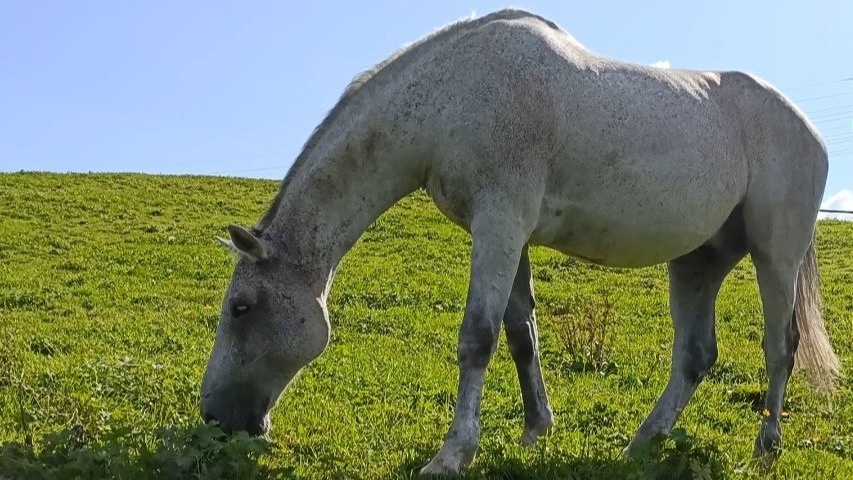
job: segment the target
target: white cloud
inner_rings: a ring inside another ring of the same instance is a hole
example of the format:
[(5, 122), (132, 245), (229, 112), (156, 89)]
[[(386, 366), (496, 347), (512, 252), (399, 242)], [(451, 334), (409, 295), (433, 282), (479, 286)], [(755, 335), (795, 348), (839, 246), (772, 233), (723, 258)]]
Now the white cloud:
[[(821, 209), (840, 210), (853, 211), (853, 191), (848, 189), (844, 189), (831, 196), (821, 205)], [(829, 213), (820, 213), (818, 218), (825, 219), (836, 219), (853, 221), (853, 214)]]
[(655, 62), (651, 64), (651, 66), (659, 68), (668, 69), (670, 68), (670, 61), (668, 60), (661, 60)]

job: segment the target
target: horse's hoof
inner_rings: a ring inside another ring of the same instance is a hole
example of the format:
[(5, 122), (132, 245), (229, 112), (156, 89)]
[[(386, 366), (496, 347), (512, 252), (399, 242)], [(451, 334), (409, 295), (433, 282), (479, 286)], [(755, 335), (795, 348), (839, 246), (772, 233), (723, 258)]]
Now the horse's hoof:
[(766, 436), (760, 435), (756, 442), (753, 454), (753, 459), (758, 465), (761, 470), (766, 472), (770, 470), (775, 462), (780, 456), (782, 452), (781, 443), (781, 439), (770, 435)]
[(444, 459), (439, 455), (434, 458), (425, 466), (419, 471), (419, 476), (423, 477), (444, 476), (454, 476), (459, 474), (461, 470), (460, 462), (448, 461), (453, 459)]
[(764, 421), (755, 442), (753, 456), (758, 461), (768, 467), (780, 456), (782, 448), (781, 429), (778, 421)]
[(553, 426), (554, 424), (553, 419), (543, 419), (541, 422), (531, 427), (525, 426), (524, 430), (520, 439), (520, 443), (525, 446), (533, 446), (541, 436), (549, 436), (552, 432)]
[(635, 438), (629, 442), (629, 444), (621, 451), (621, 458), (625, 461), (642, 457), (649, 454), (655, 443), (660, 437), (659, 436), (648, 439), (641, 439)]
[(454, 446), (445, 444), (436, 456), (425, 466), (421, 469), (420, 476), (451, 476), (458, 475), (464, 467), (468, 466), (473, 460), (476, 450), (476, 445), (473, 449), (469, 447), (460, 447), (454, 448)]

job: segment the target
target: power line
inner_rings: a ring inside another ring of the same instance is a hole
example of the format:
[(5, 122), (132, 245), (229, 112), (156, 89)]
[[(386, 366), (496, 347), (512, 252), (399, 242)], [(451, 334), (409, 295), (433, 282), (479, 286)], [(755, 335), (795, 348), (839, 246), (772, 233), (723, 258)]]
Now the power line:
[[(842, 122), (842, 121), (846, 122), (850, 119), (841, 117), (842, 118), (829, 119), (825, 119), (820, 121), (816, 121), (812, 122), (819, 128), (831, 125), (834, 126), (839, 125), (838, 122)], [(851, 125), (848, 123), (840, 124), (841, 125), (846, 126)]]
[(853, 81), (853, 77), (848, 77), (850, 78), (845, 78), (837, 80), (830, 81), (810, 84), (797, 86), (788, 89), (789, 91), (796, 90), (800, 90), (806, 88), (811, 88), (820, 86), (824, 86), (831, 85)]
[[(853, 116), (853, 112), (842, 111), (851, 107), (844, 105), (816, 109), (806, 112), (807, 116), (818, 128), (819, 132), (834, 132), (848, 127), (848, 125), (837, 125), (838, 122)], [(286, 153), (281, 152), (270, 154), (201, 160), (168, 163), (153, 165), (152, 168), (162, 168), (195, 165), (205, 165), (228, 162), (241, 162), (249, 160), (280, 158), (284, 157)], [(800, 85), (787, 89), (788, 91), (810, 89), (819, 87), (853, 82), (853, 77), (849, 77), (831, 81)], [(280, 170), (286, 170), (289, 166), (278, 166), (276, 167), (264, 167), (218, 171), (213, 173), (214, 175), (238, 173)], [(853, 93), (853, 92), (840, 92), (806, 98), (794, 101), (800, 103), (842, 97)], [(849, 138), (830, 135), (825, 137), (825, 144), (830, 145), (843, 145)], [(849, 150), (830, 152), (834, 155), (847, 154)]]
[(812, 120), (821, 120), (839, 118), (853, 118), (853, 112), (840, 112), (838, 113), (833, 113), (827, 114), (811, 117)]
[(827, 132), (840, 130), (844, 130), (853, 129), (853, 126), (845, 124), (841, 124), (843, 125), (838, 125), (824, 128), (820, 129), (822, 133), (823, 132)]
[(799, 100), (795, 100), (795, 103), (803, 103), (811, 101), (832, 98), (853, 94), (853, 92), (843, 92), (839, 93), (831, 94), (821, 96), (808, 98)]
[(849, 105), (842, 105), (838, 106), (819, 109), (814, 110), (810, 111), (804, 111), (808, 115), (813, 115), (817, 113), (822, 113), (830, 111), (843, 110), (849, 110), (853, 111), (853, 104)]
[(830, 139), (841, 138), (853, 133), (853, 129), (849, 130), (836, 129), (835, 131), (832, 131), (823, 135), (824, 139)]
[(851, 129), (846, 131), (844, 130), (838, 130), (829, 134), (825, 135), (824, 136), (829, 139), (840, 138), (845, 138), (850, 135), (853, 135), (853, 126)]
[(825, 113), (817, 115), (807, 115), (807, 118), (813, 122), (827, 121), (840, 118), (853, 118), (853, 107), (848, 111), (844, 111)]
[(851, 111), (845, 112), (826, 113), (818, 115), (808, 117), (811, 121), (830, 120), (836, 118), (853, 117), (853, 108), (851, 108)]
[(853, 130), (849, 131), (845, 131), (841, 130), (843, 131), (838, 131), (831, 134), (825, 136), (828, 140), (847, 138), (851, 138), (853, 135)]

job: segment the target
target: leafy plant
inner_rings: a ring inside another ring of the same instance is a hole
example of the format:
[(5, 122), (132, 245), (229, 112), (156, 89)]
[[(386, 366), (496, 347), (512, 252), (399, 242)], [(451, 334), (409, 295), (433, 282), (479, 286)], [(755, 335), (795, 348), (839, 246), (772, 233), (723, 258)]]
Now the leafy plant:
[(79, 425), (44, 436), (39, 444), (35, 445), (13, 442), (3, 445), (0, 451), (0, 478), (40, 479), (152, 479), (175, 480), (196, 479), (267, 478), (271, 475), (285, 476), (291, 472), (286, 469), (265, 467), (260, 461), (274, 450), (272, 444), (261, 438), (250, 438), (246, 433), (226, 438), (215, 424), (187, 428), (162, 428), (152, 436), (130, 428), (111, 428), (96, 437)]
[(669, 435), (655, 440), (640, 448), (630, 462), (631, 469), (626, 478), (641, 480), (650, 478), (660, 479), (708, 480), (724, 478), (726, 474), (725, 466), (729, 461), (729, 456), (713, 444), (702, 444), (694, 437), (690, 435), (682, 428), (675, 428)]

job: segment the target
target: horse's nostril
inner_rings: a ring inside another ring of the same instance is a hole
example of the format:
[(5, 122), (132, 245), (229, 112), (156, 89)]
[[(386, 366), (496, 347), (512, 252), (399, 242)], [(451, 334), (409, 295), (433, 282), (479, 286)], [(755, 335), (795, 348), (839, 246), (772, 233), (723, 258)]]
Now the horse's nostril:
[(209, 423), (217, 420), (215, 416), (208, 412), (203, 412), (203, 418), (205, 423)]

